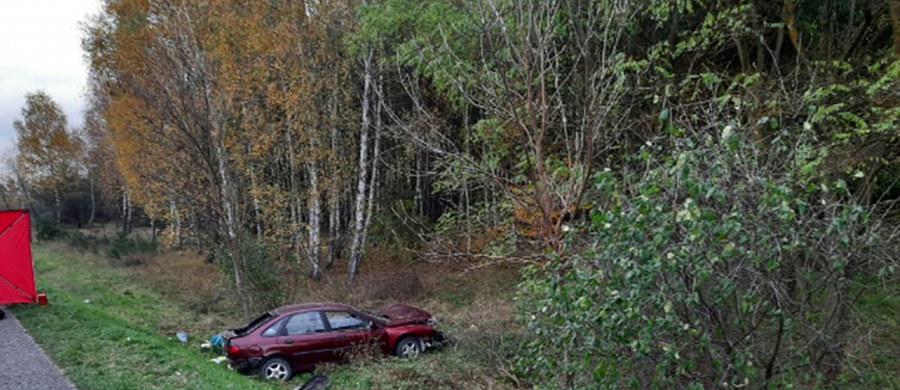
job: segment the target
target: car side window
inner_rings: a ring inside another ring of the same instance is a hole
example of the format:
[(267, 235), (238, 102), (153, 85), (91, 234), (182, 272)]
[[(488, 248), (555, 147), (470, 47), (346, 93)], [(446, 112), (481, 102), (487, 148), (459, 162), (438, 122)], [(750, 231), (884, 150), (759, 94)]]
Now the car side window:
[(282, 328), (286, 320), (284, 319), (278, 321), (274, 324), (267, 328), (261, 335), (264, 337), (275, 337), (279, 335)]
[(288, 335), (296, 335), (320, 332), (325, 331), (325, 327), (320, 314), (318, 311), (312, 311), (296, 314), (290, 317), (285, 324), (285, 330)]
[(332, 311), (330, 312), (325, 312), (326, 317), (332, 330), (338, 331), (370, 328), (371, 322), (366, 319), (348, 312), (336, 311)]

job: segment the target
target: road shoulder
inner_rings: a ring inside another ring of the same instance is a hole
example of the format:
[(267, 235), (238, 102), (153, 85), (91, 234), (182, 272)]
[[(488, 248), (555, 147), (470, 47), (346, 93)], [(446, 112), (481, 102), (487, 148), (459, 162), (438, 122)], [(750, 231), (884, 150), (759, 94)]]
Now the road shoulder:
[(62, 372), (47, 356), (22, 326), (13, 314), (4, 308), (0, 307), (5, 313), (5, 318), (0, 321), (0, 390), (75, 390), (75, 388)]

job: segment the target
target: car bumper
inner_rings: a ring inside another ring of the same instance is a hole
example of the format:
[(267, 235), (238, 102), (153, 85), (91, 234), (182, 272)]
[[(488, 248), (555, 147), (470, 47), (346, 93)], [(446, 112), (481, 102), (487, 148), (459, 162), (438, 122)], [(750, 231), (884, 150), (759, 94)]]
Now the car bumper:
[(430, 339), (424, 340), (425, 348), (428, 349), (434, 348), (438, 348), (443, 346), (445, 342), (445, 335), (441, 332), (436, 332)]
[(253, 358), (245, 359), (228, 359), (228, 368), (242, 373), (248, 373), (256, 370), (259, 366), (263, 358), (257, 357)]

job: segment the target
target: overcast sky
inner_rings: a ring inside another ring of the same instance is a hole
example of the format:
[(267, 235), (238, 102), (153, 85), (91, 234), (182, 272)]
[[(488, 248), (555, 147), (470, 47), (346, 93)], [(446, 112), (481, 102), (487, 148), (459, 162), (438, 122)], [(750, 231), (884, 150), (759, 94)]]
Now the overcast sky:
[(81, 33), (80, 25), (89, 16), (99, 12), (101, 0), (0, 0), (0, 162), (12, 152), (15, 141), (15, 131), (11, 123), (20, 116), (26, 92), (43, 89), (62, 107), (68, 118), (70, 126), (82, 124), (83, 97), (87, 76), (87, 67), (80, 47)]

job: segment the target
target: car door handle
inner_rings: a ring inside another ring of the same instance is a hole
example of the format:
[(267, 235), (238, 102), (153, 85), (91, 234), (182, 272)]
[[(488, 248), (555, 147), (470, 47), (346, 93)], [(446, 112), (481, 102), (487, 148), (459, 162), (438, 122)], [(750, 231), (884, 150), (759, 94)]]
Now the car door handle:
[(286, 344), (292, 344), (295, 342), (291, 339), (288, 339), (283, 342)]

